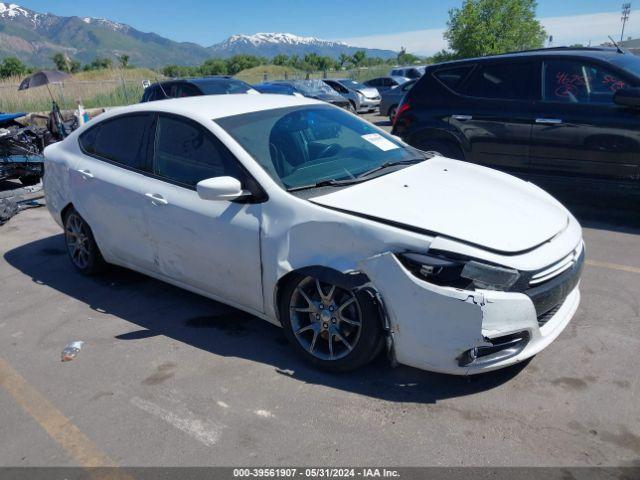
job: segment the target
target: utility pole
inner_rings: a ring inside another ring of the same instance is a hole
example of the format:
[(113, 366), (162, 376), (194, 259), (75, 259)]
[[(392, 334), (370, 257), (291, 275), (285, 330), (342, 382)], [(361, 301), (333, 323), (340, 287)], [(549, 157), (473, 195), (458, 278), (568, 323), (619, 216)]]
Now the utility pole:
[(627, 21), (628, 21), (631, 9), (631, 4), (632, 3), (628, 2), (622, 4), (622, 28), (620, 40), (622, 42), (624, 39), (624, 32)]

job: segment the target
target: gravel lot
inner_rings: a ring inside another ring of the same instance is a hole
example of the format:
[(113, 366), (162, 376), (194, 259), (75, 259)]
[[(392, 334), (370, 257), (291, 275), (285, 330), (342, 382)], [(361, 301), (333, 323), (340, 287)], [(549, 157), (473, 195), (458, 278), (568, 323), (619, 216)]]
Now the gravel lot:
[[(24, 210), (0, 229), (0, 466), (79, 465), (167, 466), (174, 465), (406, 465), (513, 465), (640, 465), (640, 374), (636, 364), (640, 346), (640, 221), (637, 208), (626, 211), (605, 202), (598, 207), (571, 194), (565, 200), (583, 222), (588, 258), (582, 281), (582, 303), (573, 321), (555, 343), (525, 365), (482, 376), (463, 378), (434, 374), (405, 367), (391, 368), (383, 357), (360, 371), (343, 375), (324, 374), (306, 366), (294, 354), (278, 328), (236, 310), (129, 271), (114, 269), (102, 277), (85, 279), (74, 272), (66, 256), (61, 233), (44, 208)], [(75, 339), (86, 343), (74, 361), (62, 363), (59, 356), (65, 344)], [(383, 117), (367, 116), (376, 123)]]

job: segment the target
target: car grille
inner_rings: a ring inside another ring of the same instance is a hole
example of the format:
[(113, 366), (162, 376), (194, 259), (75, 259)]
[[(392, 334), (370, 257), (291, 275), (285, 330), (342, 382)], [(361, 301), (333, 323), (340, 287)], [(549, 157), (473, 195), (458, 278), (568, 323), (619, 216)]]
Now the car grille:
[(532, 275), (529, 282), (529, 286), (532, 287), (537, 286), (556, 277), (574, 266), (581, 254), (583, 249), (582, 241), (579, 246), (571, 253), (556, 263), (545, 269)]

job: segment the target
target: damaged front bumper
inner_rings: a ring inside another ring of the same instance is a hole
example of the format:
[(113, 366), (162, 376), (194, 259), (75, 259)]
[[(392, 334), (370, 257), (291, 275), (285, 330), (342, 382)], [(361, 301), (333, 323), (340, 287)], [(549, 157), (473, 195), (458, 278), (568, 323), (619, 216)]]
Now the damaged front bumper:
[[(418, 278), (405, 268), (393, 253), (385, 253), (365, 260), (360, 267), (369, 278), (383, 299), (395, 358), (399, 363), (431, 371), (460, 375), (476, 374), (501, 368), (526, 360), (544, 349), (564, 330), (576, 311), (580, 298), (578, 282), (582, 264), (577, 265), (575, 272), (567, 272), (569, 279), (542, 292), (538, 291), (540, 298), (533, 298), (525, 293), (484, 290), (466, 290), (435, 285)], [(551, 296), (556, 296), (558, 303), (541, 315), (536, 311), (536, 306), (548, 301)]]

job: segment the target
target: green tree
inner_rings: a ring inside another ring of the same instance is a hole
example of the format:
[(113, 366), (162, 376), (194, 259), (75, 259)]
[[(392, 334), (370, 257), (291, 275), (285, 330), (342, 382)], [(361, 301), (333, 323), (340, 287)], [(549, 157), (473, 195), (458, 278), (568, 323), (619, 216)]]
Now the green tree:
[(340, 68), (343, 68), (350, 64), (353, 60), (352, 57), (344, 53), (342, 53), (341, 55), (340, 53), (338, 60), (338, 64)]
[(444, 35), (454, 58), (461, 58), (496, 54), (512, 51), (536, 48), (541, 48), (544, 44), (546, 36), (544, 29), (536, 17), (537, 2), (533, 0), (464, 0), (462, 7), (451, 9), (449, 15), (448, 27)]
[(273, 65), (284, 66), (288, 65), (289, 60), (290, 60), (288, 56), (283, 54), (279, 54), (275, 56), (274, 56), (271, 62)]
[(263, 65), (267, 63), (265, 59), (253, 55), (239, 54), (231, 57), (226, 61), (227, 67), (227, 74), (234, 75), (243, 70), (261, 65)]
[(55, 65), (57, 70), (63, 71), (69, 73), (74, 73), (78, 72), (81, 68), (81, 64), (79, 61), (69, 58), (66, 54), (58, 52), (53, 55), (51, 59)]
[(223, 75), (227, 74), (227, 65), (224, 60), (212, 58), (207, 60), (200, 66), (199, 70), (201, 75), (205, 76), (218, 75)]
[(26, 74), (28, 69), (17, 57), (5, 57), (0, 63), (0, 78), (5, 78), (15, 76), (20, 76)]
[(118, 57), (118, 63), (119, 61), (121, 67), (124, 69), (128, 68), (129, 64), (130, 57), (126, 54), (123, 54)]
[(354, 53), (352, 58), (353, 60), (353, 64), (357, 67), (361, 66), (363, 63), (366, 57), (366, 52), (363, 50), (359, 50)]

